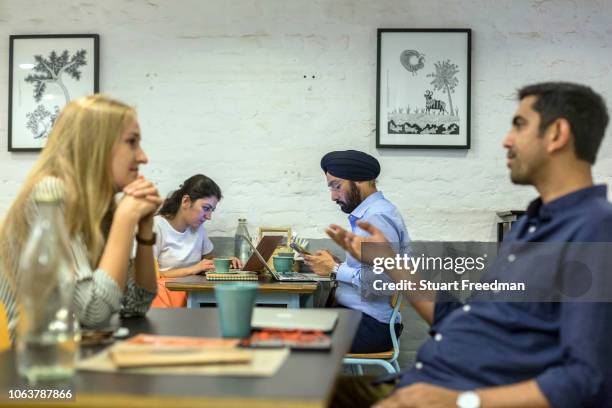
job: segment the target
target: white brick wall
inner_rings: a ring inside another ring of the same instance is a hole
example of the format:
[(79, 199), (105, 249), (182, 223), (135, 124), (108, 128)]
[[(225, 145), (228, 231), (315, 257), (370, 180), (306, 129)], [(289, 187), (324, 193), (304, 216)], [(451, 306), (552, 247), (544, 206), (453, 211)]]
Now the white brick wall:
[[(208, 228), (213, 235), (232, 235), (239, 215), (248, 217), (250, 226), (290, 224), (304, 236), (323, 237), (323, 229), (329, 222), (347, 222), (336, 206), (330, 201), (319, 165), (320, 157), (329, 150), (352, 148), (370, 152), (380, 159), (383, 169), (379, 185), (386, 195), (401, 208), (414, 239), (494, 240), (495, 209), (522, 208), (535, 194), (531, 188), (512, 186), (508, 180), (501, 140), (507, 130), (515, 105), (512, 92), (525, 83), (553, 79), (578, 81), (590, 84), (612, 103), (612, 29), (612, 5), (610, 1), (525, 1), (449, 0), (430, 2), (407, 0), (351, 1), (145, 0), (134, 1), (1, 0), (0, 9), (0, 111), (0, 214), (4, 214), (37, 155), (7, 153), (8, 41), (9, 34), (62, 33), (98, 33), (101, 37), (101, 90), (137, 106), (149, 161), (144, 174), (157, 182), (164, 195), (188, 176), (200, 171), (217, 180), (226, 195)], [(374, 146), (376, 53), (376, 29), (380, 27), (472, 28), (472, 150), (466, 151), (376, 150)], [(612, 137), (603, 144), (595, 174), (598, 182), (612, 182)]]

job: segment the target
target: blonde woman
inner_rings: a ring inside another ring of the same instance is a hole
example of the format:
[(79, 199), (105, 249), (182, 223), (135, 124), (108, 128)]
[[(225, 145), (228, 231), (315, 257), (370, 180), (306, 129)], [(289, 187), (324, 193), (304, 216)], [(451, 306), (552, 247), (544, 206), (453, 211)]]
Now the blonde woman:
[[(19, 258), (28, 236), (36, 210), (32, 200), (32, 190), (40, 188), (57, 189), (64, 198), (65, 222), (72, 244), (72, 251), (77, 267), (76, 286), (74, 302), (78, 319), (82, 325), (92, 327), (105, 325), (114, 313), (141, 315), (146, 313), (156, 293), (156, 279), (153, 263), (152, 245), (155, 241), (153, 230), (153, 216), (162, 201), (155, 186), (139, 175), (139, 166), (148, 162), (140, 143), (140, 129), (134, 109), (122, 103), (99, 94), (78, 99), (69, 103), (58, 117), (47, 143), (24, 185), (9, 210), (0, 231), (0, 302), (4, 303), (8, 313), (10, 331), (14, 331), (18, 318), (15, 296), (19, 280), (18, 268)], [(129, 261), (135, 235), (138, 243), (134, 262)], [(116, 204), (115, 193), (124, 192), (120, 201)]]

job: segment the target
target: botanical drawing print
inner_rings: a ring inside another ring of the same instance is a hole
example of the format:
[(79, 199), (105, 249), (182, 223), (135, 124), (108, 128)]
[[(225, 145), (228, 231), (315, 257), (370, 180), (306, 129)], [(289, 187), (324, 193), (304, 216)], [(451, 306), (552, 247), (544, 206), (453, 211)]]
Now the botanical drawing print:
[(54, 112), (50, 112), (46, 107), (41, 104), (39, 104), (34, 111), (26, 114), (27, 120), (26, 127), (30, 130), (33, 135), (34, 139), (39, 139), (45, 137), (47, 137), (60, 111), (59, 106), (55, 105), (54, 108)]
[(87, 65), (86, 54), (86, 50), (82, 49), (76, 52), (71, 56), (68, 50), (65, 49), (60, 55), (55, 50), (51, 51), (48, 58), (45, 58), (41, 55), (34, 55), (35, 64), (33, 68), (34, 73), (29, 75), (25, 78), (25, 82), (33, 84), (33, 97), (37, 105), (33, 112), (26, 113), (27, 121), (27, 127), (30, 131), (35, 139), (47, 137), (60, 110), (60, 106), (56, 105), (53, 108), (53, 112), (47, 109), (41, 102), (49, 86), (55, 86), (60, 88), (64, 96), (65, 105), (71, 100), (69, 90), (65, 83), (65, 78), (69, 77), (77, 81), (80, 81), (82, 73), (80, 69)]

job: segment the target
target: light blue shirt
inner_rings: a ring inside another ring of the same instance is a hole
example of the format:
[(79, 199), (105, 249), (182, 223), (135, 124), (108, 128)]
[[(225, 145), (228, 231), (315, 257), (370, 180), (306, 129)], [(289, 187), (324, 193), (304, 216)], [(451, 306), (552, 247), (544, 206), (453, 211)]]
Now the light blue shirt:
[[(352, 232), (360, 236), (367, 236), (368, 234), (357, 226), (357, 221), (367, 221), (380, 230), (389, 242), (397, 244), (401, 247), (406, 247), (410, 239), (403, 219), (397, 208), (383, 196), (382, 192), (376, 192), (367, 197), (348, 217)], [(346, 261), (340, 264), (337, 274), (338, 286), (336, 290), (336, 299), (339, 304), (352, 309), (360, 311), (384, 323), (388, 323), (392, 313), (392, 309), (389, 303), (389, 297), (377, 297), (365, 300), (361, 295), (361, 262), (347, 253)]]

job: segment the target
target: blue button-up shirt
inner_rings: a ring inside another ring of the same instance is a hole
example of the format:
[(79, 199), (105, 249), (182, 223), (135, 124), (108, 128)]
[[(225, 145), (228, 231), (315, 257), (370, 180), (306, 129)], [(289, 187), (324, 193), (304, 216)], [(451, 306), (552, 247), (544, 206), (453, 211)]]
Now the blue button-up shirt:
[[(426, 382), (458, 390), (466, 390), (510, 384), (535, 379), (540, 389), (553, 407), (612, 406), (612, 303), (583, 302), (483, 302), (474, 301), (464, 304), (456, 302), (436, 303), (430, 339), (418, 350), (416, 365), (402, 372), (399, 387), (418, 382)], [(545, 204), (538, 199), (531, 203), (526, 214), (512, 227), (500, 249), (500, 254), (488, 272), (489, 279), (501, 279), (515, 267), (524, 268), (524, 263), (504, 253), (507, 247), (516, 247), (528, 242), (612, 242), (612, 205), (606, 200), (607, 186), (593, 186), (569, 194)], [(589, 266), (594, 274), (611, 274), (603, 260), (606, 256), (588, 260)], [(533, 262), (533, 273), (539, 273), (538, 265)]]
[[(367, 236), (368, 234), (357, 226), (357, 221), (366, 221), (382, 231), (389, 242), (396, 243), (403, 247), (409, 242), (409, 236), (402, 217), (397, 208), (383, 196), (382, 192), (375, 192), (366, 198), (348, 217), (352, 232), (360, 236)], [(352, 309), (360, 311), (384, 323), (389, 323), (392, 312), (388, 297), (380, 296), (365, 300), (361, 295), (361, 272), (362, 264), (357, 260), (347, 253), (346, 261), (340, 264), (337, 274), (338, 286), (336, 290), (336, 299), (339, 304)]]

